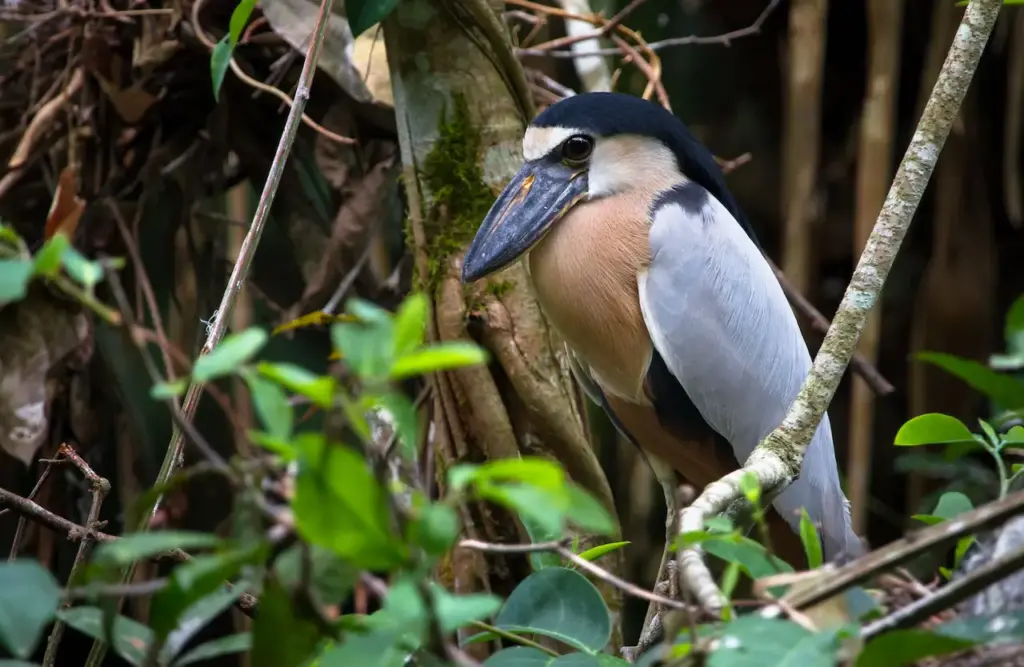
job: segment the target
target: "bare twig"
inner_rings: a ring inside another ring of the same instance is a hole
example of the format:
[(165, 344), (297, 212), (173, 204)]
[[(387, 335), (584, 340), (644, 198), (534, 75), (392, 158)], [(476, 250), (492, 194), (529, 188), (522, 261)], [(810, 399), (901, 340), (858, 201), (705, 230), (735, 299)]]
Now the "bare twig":
[[(758, 34), (764, 23), (780, 3), (780, 0), (771, 0), (753, 23), (743, 28), (712, 36), (703, 36), (693, 35), (676, 37), (649, 43), (648, 47), (653, 51), (684, 45), (715, 45), (730, 46), (733, 40)], [(579, 52), (571, 50), (556, 50), (554, 41), (531, 48), (516, 49), (519, 55), (544, 56), (558, 58), (576, 58), (594, 56), (609, 56), (620, 55), (620, 50), (612, 48), (588, 50)], [(534, 3), (522, 0), (509, 0), (509, 4), (513, 4), (537, 10), (538, 6)], [(562, 42), (556, 46), (564, 46), (567, 42)], [(550, 6), (543, 9), (550, 10)]]
[[(95, 473), (89, 465), (67, 443), (62, 443), (58, 450), (58, 455), (63, 456), (78, 468), (90, 485), (92, 496), (92, 501), (81, 540), (71, 569), (68, 576), (68, 581), (74, 581), (77, 573), (87, 558), (95, 538), (93, 530), (97, 524), (103, 500), (110, 489), (110, 482)], [(49, 636), (42, 663), (43, 667), (53, 667), (56, 663), (57, 651), (65, 629), (65, 623), (59, 618), (55, 623)], [(70, 601), (64, 601), (63, 606), (70, 607)]]
[[(742, 502), (741, 479), (752, 472), (764, 490), (776, 495), (799, 475), (806, 449), (832, 398), (856, 346), (859, 335), (887, 277), (972, 78), (1001, 6), (1001, 0), (971, 0), (913, 138), (907, 150), (830, 329), (814, 361), (813, 368), (781, 424), (757, 446), (742, 468), (709, 485), (695, 502), (680, 512), (680, 530), (684, 532), (701, 531), (705, 519), (721, 512), (734, 502)], [(697, 547), (680, 550), (679, 559), (680, 584), (694, 591), (699, 603), (710, 609), (721, 609), (725, 601)]]
[[(12, 541), (9, 560), (12, 561), (16, 558), (19, 550), (21, 536), (27, 523), (27, 519), (23, 514), (19, 518)], [(32, 500), (38, 494), (49, 475), (53, 465), (53, 462), (48, 462), (36, 483), (30, 493), (27, 499)], [(8, 510), (3, 508), (0, 512), (1, 515)]]
[[(815, 308), (813, 304), (793, 285), (778, 266), (770, 259), (766, 257), (782, 288), (792, 306), (807, 319), (814, 329), (823, 335), (828, 333), (831, 322)], [(855, 352), (850, 364), (855, 372), (862, 377), (869, 386), (879, 395), (883, 396), (892, 393), (895, 389), (872, 363), (863, 358), (859, 353)]]
[(988, 563), (967, 575), (962, 577), (870, 624), (861, 630), (861, 637), (866, 641), (882, 632), (915, 626), (941, 611), (952, 608), (959, 602), (1020, 570), (1024, 564), (1024, 548), (1020, 548), (1006, 556)]
[[(287, 158), (296, 136), (310, 92), (310, 87), (316, 68), (333, 0), (322, 0), (320, 11), (310, 42), (296, 89), (295, 98), (290, 110), (262, 193), (251, 225), (243, 241), (219, 306), (209, 328), (208, 337), (199, 355), (209, 354), (224, 336), (239, 294), (248, 277), (250, 268), (283, 174)], [(154, 484), (159, 487), (167, 482), (179, 466), (183, 458), (184, 432), (176, 419), (172, 436), (160, 470)], [(181, 412), (184, 422), (191, 423), (205, 387), (202, 382), (192, 382), (186, 393)], [(106, 653), (107, 642), (96, 640), (85, 663), (86, 667), (99, 667)], [(148, 529), (152, 517), (159, 508), (163, 496), (159, 496), (154, 503), (151, 511), (142, 513), (137, 530), (144, 531)], [(130, 581), (134, 568), (126, 568), (123, 581)]]

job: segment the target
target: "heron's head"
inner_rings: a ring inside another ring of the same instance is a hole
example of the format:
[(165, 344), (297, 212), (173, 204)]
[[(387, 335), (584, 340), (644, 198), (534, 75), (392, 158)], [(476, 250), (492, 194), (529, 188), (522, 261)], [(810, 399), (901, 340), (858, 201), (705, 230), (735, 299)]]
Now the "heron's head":
[(659, 105), (633, 96), (614, 93), (587, 93), (563, 99), (542, 111), (527, 128), (523, 141), (524, 164), (499, 196), (483, 221), (465, 257), (462, 275), (464, 282), (476, 281), (507, 266), (527, 252), (574, 207), (584, 202), (599, 203), (602, 198), (639, 187), (678, 182), (688, 163), (710, 161), (711, 170), (718, 170), (709, 152), (691, 136), (684, 124)]

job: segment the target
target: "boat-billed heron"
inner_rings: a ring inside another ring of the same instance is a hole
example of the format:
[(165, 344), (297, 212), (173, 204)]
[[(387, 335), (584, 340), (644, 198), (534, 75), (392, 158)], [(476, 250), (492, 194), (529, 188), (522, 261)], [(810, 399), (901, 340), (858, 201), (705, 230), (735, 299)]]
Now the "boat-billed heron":
[[(527, 128), (523, 141), (524, 164), (490, 209), (464, 258), (463, 281), (476, 281), (525, 256), (533, 289), (545, 315), (564, 339), (572, 370), (589, 397), (604, 408), (619, 430), (642, 450), (665, 489), (671, 513), (678, 474), (698, 490), (740, 466), (759, 442), (780, 423), (811, 367), (809, 352), (790, 306), (711, 153), (672, 114), (654, 103), (624, 94), (588, 92), (549, 105)], [(798, 537), (802, 508), (818, 526), (827, 559), (859, 553), (863, 547), (852, 529), (849, 505), (840, 484), (829, 421), (826, 415), (812, 438), (798, 479), (774, 500), (769, 522), (773, 549), (796, 566), (805, 560)]]

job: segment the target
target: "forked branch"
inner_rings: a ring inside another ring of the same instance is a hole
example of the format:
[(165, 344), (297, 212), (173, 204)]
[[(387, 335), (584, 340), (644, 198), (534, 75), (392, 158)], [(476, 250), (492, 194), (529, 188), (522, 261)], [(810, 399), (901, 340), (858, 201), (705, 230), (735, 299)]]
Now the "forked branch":
[[(941, 71), (839, 307), (810, 372), (781, 425), (761, 441), (742, 468), (709, 485), (695, 502), (681, 511), (678, 524), (682, 533), (702, 530), (705, 518), (717, 515), (744, 497), (739, 484), (744, 474), (753, 473), (766, 493), (773, 498), (797, 478), (809, 443), (828, 406), (849, 363), (868, 316), (881, 291), (961, 105), (999, 13), (1002, 0), (970, 0)], [(680, 584), (694, 593), (699, 603), (711, 610), (719, 610), (725, 601), (704, 561), (698, 546), (682, 549), (678, 555)]]

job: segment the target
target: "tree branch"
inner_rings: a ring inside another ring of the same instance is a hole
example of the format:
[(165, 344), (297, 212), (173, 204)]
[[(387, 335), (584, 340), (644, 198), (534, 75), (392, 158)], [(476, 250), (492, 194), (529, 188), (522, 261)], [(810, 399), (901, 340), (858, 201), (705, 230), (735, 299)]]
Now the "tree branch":
[[(820, 348), (811, 371), (782, 423), (759, 444), (741, 469), (708, 486), (694, 503), (680, 512), (680, 532), (702, 531), (704, 519), (718, 514), (744, 497), (739, 484), (744, 475), (752, 472), (769, 495), (777, 495), (798, 476), (809, 443), (830, 402), (850, 360), (869, 313), (878, 298), (974, 74), (1001, 7), (1001, 0), (971, 0), (920, 120), (830, 328)], [(680, 550), (678, 571), (681, 585), (693, 591), (701, 605), (713, 610), (721, 609), (725, 601), (703, 560), (698, 547)]]

